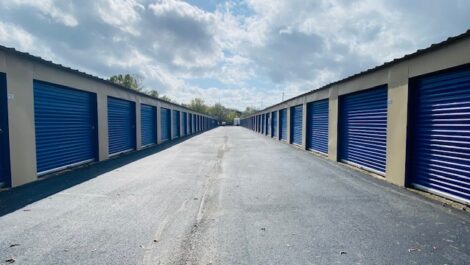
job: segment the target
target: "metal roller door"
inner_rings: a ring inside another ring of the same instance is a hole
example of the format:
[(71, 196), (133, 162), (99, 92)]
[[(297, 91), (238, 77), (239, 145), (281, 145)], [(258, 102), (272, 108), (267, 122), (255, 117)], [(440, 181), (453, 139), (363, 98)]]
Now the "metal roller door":
[(157, 140), (157, 136), (156, 115), (156, 107), (150, 105), (142, 104), (141, 105), (141, 145), (144, 146), (155, 144), (156, 144)]
[(265, 134), (268, 135), (272, 134), (271, 133), (271, 120), (270, 113), (267, 113), (266, 116), (266, 130)]
[(276, 137), (278, 133), (277, 134), (278, 130), (277, 117), (277, 112), (275, 111), (276, 112), (272, 112), (271, 117), (271, 135), (272, 137)]
[(192, 134), (193, 130), (192, 132), (192, 115), (190, 112), (188, 115), (189, 124), (188, 125), (188, 130), (189, 128), (188, 133), (188, 134)]
[(184, 112), (182, 114), (182, 135), (185, 136), (188, 134), (187, 131), (187, 114), (188, 113)]
[(297, 106), (291, 108), (291, 141), (293, 144), (300, 145), (302, 144), (302, 116), (303, 108), (302, 104)]
[(160, 118), (161, 124), (161, 140), (164, 141), (168, 140), (170, 139), (171, 127), (171, 123), (170, 125), (171, 119), (171, 109), (161, 108)]
[(96, 101), (96, 96), (95, 94), (38, 81), (33, 81), (34, 99), (35, 132), (36, 140), (37, 171), (39, 175), (58, 170), (71, 166), (92, 161), (97, 158)]
[(412, 186), (438, 194), (470, 205), (470, 68), (469, 66), (451, 72), (436, 74), (420, 78), (414, 81), (411, 93), (412, 104), (409, 105), (414, 107), (412, 111), (410, 125), (413, 125), (411, 139), (412, 149), (409, 158), (410, 164), (409, 176)]
[(383, 86), (376, 88), (351, 94), (340, 97), (340, 160), (363, 168), (383, 175), (385, 174), (386, 156), (387, 111), (387, 86)]
[(10, 171), (9, 148), (8, 123), (7, 97), (6, 78), (5, 73), (0, 73), (0, 187), (6, 186), (10, 186)]
[(135, 126), (135, 103), (133, 102), (112, 97), (108, 97), (108, 142), (109, 154), (110, 156), (135, 149), (135, 133), (136, 135)]
[(193, 114), (193, 125), (192, 123), (193, 129), (193, 133), (196, 133), (196, 126), (197, 128), (196, 120), (196, 116), (197, 115)]
[(280, 129), (279, 134), (280, 132), (279, 138), (280, 140), (287, 141), (287, 109), (281, 109), (279, 112), (280, 116), (279, 119)]
[(172, 139), (180, 137), (180, 112), (175, 110), (173, 110), (172, 123)]
[(320, 152), (326, 154), (328, 153), (328, 109), (329, 103), (328, 98), (324, 100), (318, 101), (310, 103), (307, 106), (307, 149)]

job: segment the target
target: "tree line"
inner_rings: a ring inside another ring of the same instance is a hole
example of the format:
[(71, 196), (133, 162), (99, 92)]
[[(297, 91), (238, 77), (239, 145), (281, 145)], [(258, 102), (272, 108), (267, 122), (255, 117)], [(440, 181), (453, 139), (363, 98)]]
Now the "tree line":
[[(215, 117), (219, 122), (225, 122), (229, 124), (233, 122), (234, 118), (243, 118), (248, 116), (256, 112), (257, 110), (253, 108), (247, 107), (244, 111), (240, 111), (232, 108), (228, 108), (219, 103), (211, 105), (206, 104), (203, 99), (199, 98), (194, 98), (187, 104), (181, 102), (181, 105), (195, 111), (208, 115)], [(132, 74), (117, 74), (119, 75), (114, 75), (109, 78), (109, 81), (123, 86), (149, 95), (163, 100), (169, 102), (178, 103), (166, 95), (159, 95), (158, 91), (154, 89), (145, 88), (143, 85), (143, 79), (140, 75)]]

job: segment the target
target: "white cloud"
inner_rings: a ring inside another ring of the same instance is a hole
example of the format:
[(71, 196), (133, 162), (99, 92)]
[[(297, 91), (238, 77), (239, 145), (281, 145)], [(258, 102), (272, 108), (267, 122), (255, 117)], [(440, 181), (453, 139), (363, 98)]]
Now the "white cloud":
[(145, 9), (143, 5), (136, 1), (132, 0), (100, 0), (95, 3), (97, 11), (100, 17), (104, 22), (125, 32), (129, 33), (133, 35), (138, 35), (140, 34), (139, 30), (135, 27), (135, 24), (140, 21), (141, 18), (139, 12)]
[(9, 0), (4, 3), (8, 7), (30, 7), (34, 8), (38, 10), (43, 14), (50, 17), (56, 22), (62, 23), (64, 25), (70, 27), (74, 27), (79, 24), (78, 20), (72, 15), (66, 12), (66, 10), (61, 9), (57, 8), (57, 2), (53, 0), (43, 0), (39, 1), (35, 0)]
[(204, 98), (209, 104), (220, 101), (230, 107), (243, 108), (247, 106), (264, 107), (278, 102), (283, 98), (289, 98), (366, 69), (465, 31), (470, 26), (467, 12), (470, 8), (470, 2), (455, 0), (444, 1), (436, 0), (423, 1), (349, 0), (272, 0), (220, 1), (214, 10), (209, 10), (178, 0), (94, 0), (72, 1), (46, 0), (12, 0), (0, 2), (0, 40), (1, 44), (32, 53), (65, 65), (105, 77), (119, 73), (136, 73), (144, 76), (146, 85), (181, 102), (187, 102), (196, 96)]

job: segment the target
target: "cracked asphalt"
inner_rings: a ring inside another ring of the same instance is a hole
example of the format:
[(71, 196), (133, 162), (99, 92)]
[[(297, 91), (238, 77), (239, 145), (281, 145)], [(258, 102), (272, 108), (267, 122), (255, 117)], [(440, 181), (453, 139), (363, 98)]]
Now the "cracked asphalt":
[(198, 135), (71, 171), (11, 190), (0, 192), (0, 264), (10, 259), (16, 264), (470, 264), (470, 214), (443, 205), (410, 191), (329, 161), (240, 127), (221, 127)]

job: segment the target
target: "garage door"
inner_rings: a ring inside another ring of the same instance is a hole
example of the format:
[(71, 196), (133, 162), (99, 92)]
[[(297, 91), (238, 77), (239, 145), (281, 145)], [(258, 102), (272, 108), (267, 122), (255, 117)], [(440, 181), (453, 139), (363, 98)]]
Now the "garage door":
[(49, 172), (59, 170), (71, 166), (92, 161), (97, 157), (96, 103), (96, 96), (95, 94), (38, 81), (34, 81), (33, 85), (34, 91), (34, 105), (35, 125), (37, 168), (38, 175), (42, 175)]
[(265, 134), (268, 135), (272, 134), (271, 133), (271, 120), (270, 113), (267, 113), (266, 116), (266, 130)]
[(109, 155), (114, 155), (132, 150), (135, 148), (135, 103), (133, 102), (112, 97), (108, 97), (108, 139)]
[(293, 144), (300, 145), (302, 144), (302, 116), (303, 108), (302, 104), (297, 106), (291, 108), (291, 141)]
[(187, 114), (188, 113), (184, 112), (182, 114), (182, 135), (185, 136), (188, 134), (187, 129)]
[(7, 100), (6, 77), (4, 73), (0, 73), (0, 187), (6, 186), (10, 186), (9, 154), (8, 123)]
[(386, 154), (387, 105), (387, 86), (377, 88), (351, 94), (340, 97), (340, 160), (372, 171), (381, 174), (385, 174)]
[(156, 115), (156, 107), (150, 105), (142, 104), (141, 105), (141, 142), (142, 146), (153, 145), (151, 144), (156, 144), (157, 140), (157, 136)]
[(279, 118), (280, 130), (280, 134), (279, 139), (282, 140), (287, 141), (287, 109), (281, 109), (279, 112), (280, 116)]
[(170, 122), (171, 122), (171, 109), (161, 108), (161, 119), (160, 117), (161, 125), (161, 139), (162, 141), (169, 140), (170, 138), (171, 126)]
[(320, 152), (326, 154), (328, 153), (328, 103), (329, 105), (328, 99), (319, 101), (312, 102), (307, 105), (307, 149), (314, 151)]
[(411, 92), (413, 103), (409, 106), (414, 106), (412, 120), (409, 124), (414, 125), (412, 137), (413, 148), (410, 157), (411, 165), (410, 176), (412, 185), (465, 203), (470, 203), (470, 67), (452, 71), (452, 72), (437, 74), (417, 79), (412, 88)]
[(189, 135), (192, 134), (192, 126), (193, 128), (192, 123), (192, 115), (190, 112), (188, 115), (188, 122), (189, 120), (188, 125), (188, 133)]
[(173, 110), (172, 125), (172, 139), (180, 137), (180, 112), (175, 110)]
[(278, 133), (277, 115), (277, 114), (276, 110), (275, 112), (272, 112), (271, 117), (271, 135), (272, 137), (276, 137)]

